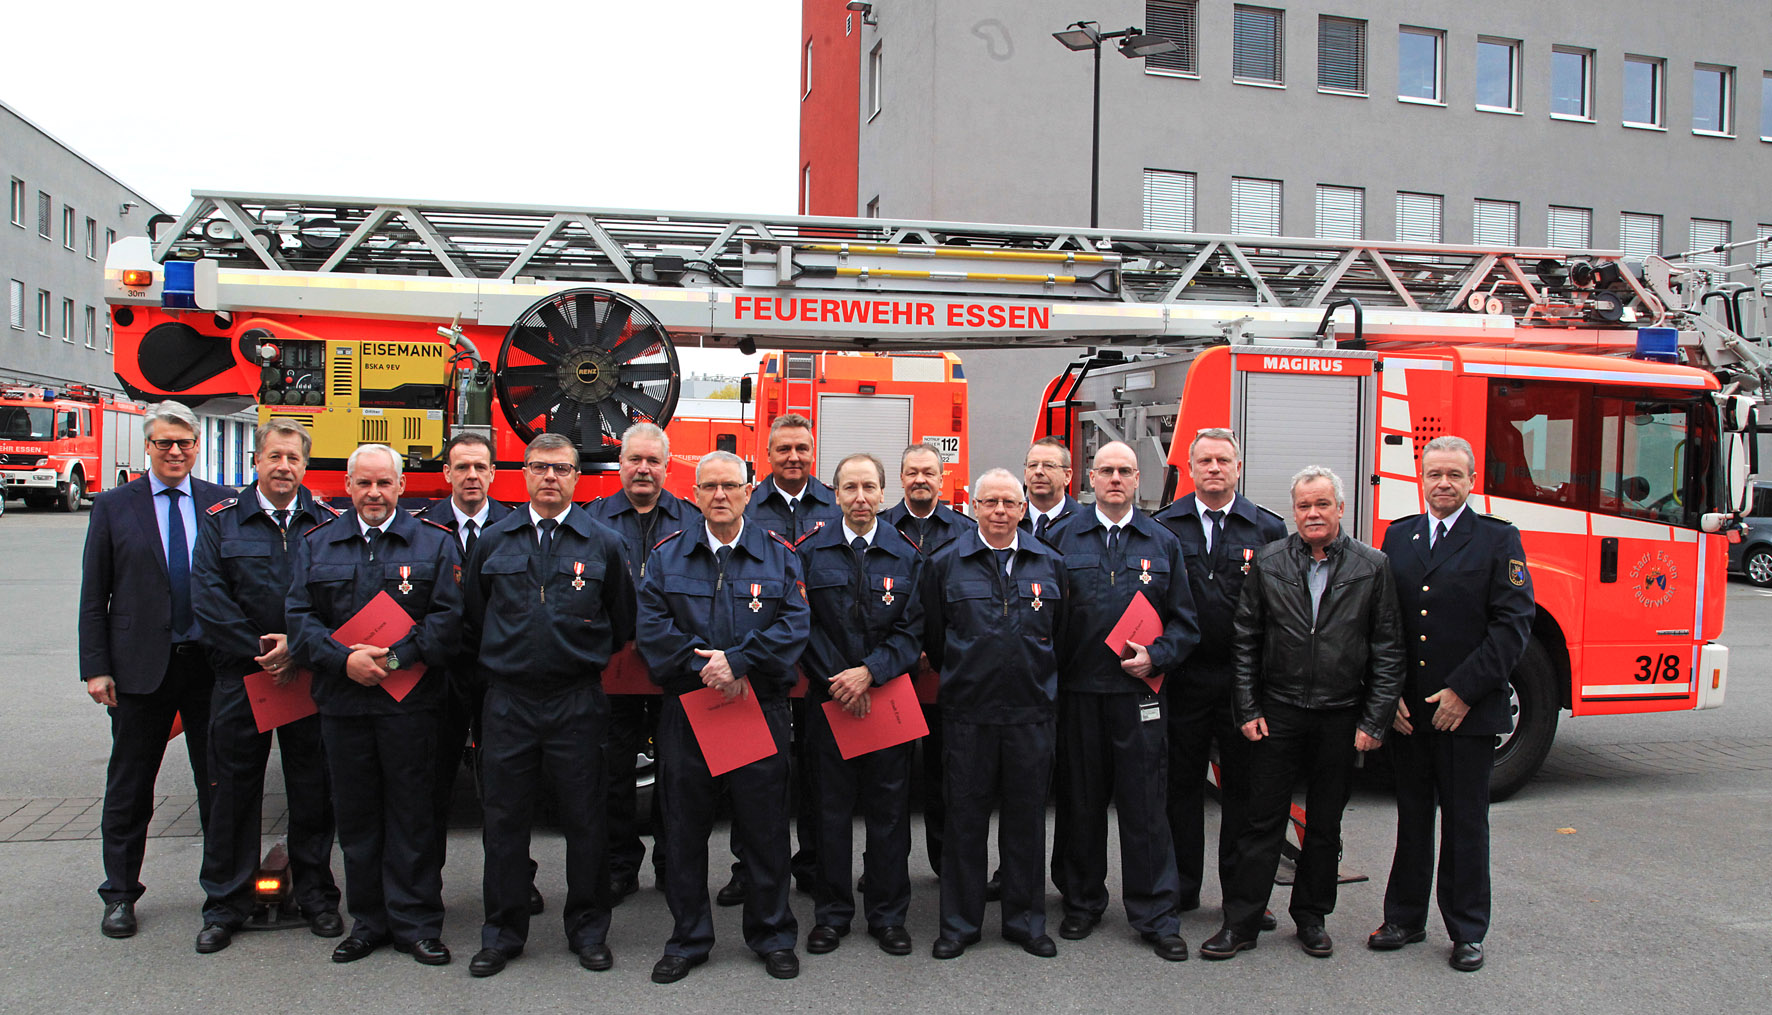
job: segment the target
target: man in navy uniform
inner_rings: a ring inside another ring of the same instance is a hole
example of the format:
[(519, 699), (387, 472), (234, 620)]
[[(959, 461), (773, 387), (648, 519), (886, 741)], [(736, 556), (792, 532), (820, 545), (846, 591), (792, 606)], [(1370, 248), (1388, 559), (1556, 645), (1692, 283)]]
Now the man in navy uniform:
[(1024, 536), (1017, 527), (1026, 507), (1021, 482), (1004, 469), (982, 473), (972, 491), (979, 524), (977, 531), (954, 541), (930, 560), (921, 581), (925, 613), (925, 648), (932, 666), (941, 673), (947, 806), (940, 907), (940, 935), (931, 949), (935, 959), (953, 959), (980, 939), (984, 914), (988, 837), (993, 802), (999, 805), (1003, 937), (1039, 957), (1056, 956), (1056, 946), (1046, 932), (1044, 907), (1045, 811), (1053, 760), (1058, 682), (1058, 641), (1064, 629), (1069, 596), (1062, 560), (1042, 540)]
[(923, 564), (916, 547), (876, 514), (884, 499), (884, 466), (871, 455), (858, 452), (839, 461), (833, 477), (836, 497), (845, 521), (812, 534), (796, 549), (805, 572), (813, 630), (801, 665), (808, 678), (808, 758), (815, 813), (819, 815), (815, 925), (807, 939), (808, 950), (817, 955), (835, 950), (850, 931), (855, 908), (852, 880), (853, 819), (858, 806), (865, 819), (864, 894), (868, 932), (889, 955), (908, 955), (913, 943), (904, 926), (910, 898), (908, 859), (910, 848), (909, 786), (912, 743), (901, 744), (844, 760), (822, 703), (833, 700), (852, 715), (865, 716), (871, 707), (871, 690), (913, 670), (922, 651), (923, 621), (917, 586)]
[[(976, 522), (938, 500), (943, 483), (944, 463), (941, 450), (929, 442), (910, 445), (901, 456), (901, 485), (905, 494), (901, 503), (887, 510), (881, 517), (916, 545), (920, 556), (927, 560), (953, 540), (976, 529)], [(944, 822), (941, 716), (939, 700), (921, 704), (930, 733), (921, 743), (924, 796), (923, 804), (926, 846), (931, 868), (939, 877), (943, 850), (942, 830)], [(926, 658), (919, 660), (919, 679), (931, 674)]]
[(135, 903), (146, 890), (139, 879), (154, 802), (155, 783), (175, 715), (182, 721), (202, 822), (208, 824), (211, 797), (207, 761), (212, 671), (199, 643), (200, 629), (193, 607), (190, 559), (197, 538), (212, 521), (206, 511), (229, 496), (228, 489), (192, 477), (199, 446), (197, 418), (184, 404), (167, 401), (148, 407), (142, 426), (150, 474), (99, 495), (93, 503), (84, 549), (78, 630), (80, 676), (92, 701), (108, 708), (112, 737), (101, 823), (105, 880), (98, 890), (105, 905), (100, 931), (107, 937), (124, 938), (137, 933)]
[(1489, 791), (1494, 738), (1511, 730), (1509, 676), (1527, 648), (1534, 609), (1533, 590), (1519, 531), (1505, 520), (1467, 510), (1476, 470), (1474, 451), (1466, 440), (1446, 434), (1427, 442), (1420, 455), (1421, 487), (1428, 512), (1392, 521), (1382, 544), (1396, 581), (1407, 655), (1403, 693), (1392, 726), (1398, 802), (1397, 844), (1384, 902), (1384, 923), (1367, 940), (1373, 950), (1394, 950), (1425, 938), (1428, 898), (1435, 876), (1434, 820), (1436, 804), (1441, 818), (1437, 902), (1453, 946), (1448, 963), (1459, 971), (1476, 971), (1484, 964), (1483, 942), (1490, 922)]
[[(1221, 890), (1227, 890), (1234, 865), (1235, 845), (1247, 823), (1250, 745), (1240, 732), (1233, 705), (1234, 661), (1233, 625), (1238, 598), (1256, 550), (1287, 535), (1284, 519), (1237, 493), (1242, 462), (1237, 437), (1230, 429), (1210, 428), (1199, 430), (1189, 447), (1189, 470), (1195, 491), (1176, 500), (1154, 516), (1180, 538), (1200, 628), (1200, 642), (1179, 668), (1168, 670), (1163, 689), (1169, 748), (1168, 816), (1180, 883), (1180, 911), (1198, 909), (1204, 880), (1204, 817), (1208, 766), (1212, 744), (1218, 747), (1220, 822), (1216, 863)], [(1261, 929), (1274, 930), (1273, 916), (1264, 912)]]
[(464, 567), (465, 647), (477, 657), (486, 692), (481, 743), (485, 817), (484, 922), (481, 948), (469, 965), (477, 978), (496, 974), (525, 947), (529, 926), (529, 852), (537, 785), (545, 780), (553, 790), (556, 813), (565, 838), (567, 894), (563, 910), (567, 942), (585, 968), (602, 972), (614, 964), (606, 939), (610, 920), (607, 872), (607, 830), (602, 807), (608, 704), (599, 679), (616, 647), (632, 638), (632, 595), (619, 536), (572, 503), (580, 454), (568, 438), (547, 432), (532, 439), (523, 463), (530, 504), (489, 528)]
[[(1066, 910), (1058, 932), (1068, 940), (1088, 938), (1107, 908), (1107, 815), (1111, 801), (1118, 815), (1124, 902), (1130, 926), (1166, 961), (1185, 961), (1189, 950), (1179, 931), (1178, 888), (1173, 847), (1165, 819), (1168, 751), (1160, 696), (1144, 680), (1177, 671), (1198, 640), (1199, 632), (1179, 539), (1135, 506), (1139, 477), (1137, 454), (1124, 442), (1112, 441), (1097, 450), (1090, 475), (1095, 504), (1049, 529), (1046, 541), (1063, 556), (1071, 598), (1061, 652), (1057, 763), (1057, 819), (1052, 870)], [(1105, 642), (1137, 595), (1142, 595), (1163, 625), (1158, 637), (1129, 640), (1119, 656)]]
[(715, 939), (708, 895), (708, 841), (714, 824), (717, 787), (679, 696), (706, 686), (730, 699), (755, 693), (774, 740), (776, 753), (721, 775), (733, 799), (733, 844), (742, 851), (749, 870), (743, 922), (746, 944), (763, 959), (769, 975), (784, 979), (798, 976), (797, 924), (789, 906), (789, 792), (787, 695), (795, 680), (795, 666), (811, 630), (799, 563), (787, 542), (744, 517), (750, 489), (742, 459), (718, 450), (702, 457), (696, 469), (696, 498), (704, 520), (668, 537), (653, 551), (639, 592), (637, 642), (653, 679), (665, 692), (658, 742), (665, 834), (665, 894), (675, 924), (664, 953), (651, 971), (654, 983), (675, 982), (706, 960)]
[(1072, 455), (1063, 438), (1048, 435), (1035, 441), (1028, 450), (1024, 464), (1024, 478), (1027, 500), (1027, 510), (1019, 527), (1043, 540), (1052, 526), (1076, 513), (1082, 506), (1068, 494), (1072, 477)]
[[(631, 425), (622, 436), (619, 464), (620, 490), (585, 505), (591, 516), (617, 532), (622, 537), (625, 565), (635, 590), (645, 577), (648, 554), (661, 540), (693, 523), (699, 516), (695, 507), (664, 488), (670, 464), (669, 436), (653, 423), (642, 422)], [(611, 894), (613, 904), (638, 890), (638, 875), (646, 850), (638, 831), (636, 772), (638, 756), (655, 735), (663, 699), (653, 694), (616, 694), (610, 696), (607, 805)], [(657, 793), (652, 795), (653, 862), (657, 881), (662, 886), (661, 817)], [(619, 650), (628, 665), (644, 666), (632, 644)]]
[[(397, 509), (404, 482), (399, 455), (386, 445), (365, 444), (350, 453), (345, 476), (353, 510), (306, 532), (299, 545), (287, 605), (290, 641), (296, 664), (311, 669), (313, 693), (321, 718), (346, 881), (346, 904), (354, 925), (332, 954), (333, 962), (355, 962), (390, 942), (422, 964), (447, 965), (451, 955), (440, 939), (444, 913), (434, 819), (433, 785), (440, 709), (448, 690), (445, 669), (459, 651), (461, 610), (459, 545), (450, 531)], [(384, 592), (412, 619), (411, 631), (388, 645), (339, 643), (331, 634)], [(390, 674), (422, 662), (428, 669), (399, 701), (382, 684)]]
[[(224, 949), (252, 913), (254, 879), (260, 859), (264, 781), (273, 733), (259, 731), (243, 678), (263, 671), (283, 685), (298, 675), (289, 650), (285, 609), (296, 543), (303, 532), (337, 514), (302, 486), (312, 441), (306, 429), (295, 421), (275, 418), (256, 429), (254, 459), (257, 483), (208, 509), (212, 523), (201, 530), (192, 562), (193, 606), (216, 680), (212, 701), (210, 733), (211, 814), (204, 830), (204, 857), (199, 881), (207, 896), (196, 951), (207, 954)], [(331, 864), (334, 825), (319, 716), (312, 715), (275, 728), (288, 802), (288, 851), (295, 901), (316, 935), (331, 938), (344, 933)]]

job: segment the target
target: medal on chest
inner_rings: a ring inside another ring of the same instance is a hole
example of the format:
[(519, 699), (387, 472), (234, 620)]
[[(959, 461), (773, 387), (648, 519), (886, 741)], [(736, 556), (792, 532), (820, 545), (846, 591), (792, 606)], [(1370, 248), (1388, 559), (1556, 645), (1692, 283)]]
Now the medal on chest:
[(1143, 584), (1148, 585), (1153, 581), (1150, 571), (1150, 563), (1149, 559), (1141, 558), (1141, 564), (1142, 570), (1138, 580)]
[(754, 613), (760, 612), (762, 608), (762, 604), (759, 597), (761, 589), (760, 584), (752, 583), (750, 589), (752, 598), (748, 604), (749, 609)]
[(1041, 584), (1036, 582), (1031, 584), (1031, 589), (1033, 596), (1030, 605), (1033, 610), (1038, 611), (1042, 608), (1043, 604), (1041, 597)]
[(404, 565), (397, 568), (402, 581), (397, 587), (398, 591), (403, 595), (411, 593), (413, 587), (410, 582), (409, 579), (412, 568)]
[(892, 605), (896, 598), (892, 593), (892, 588), (894, 583), (892, 577), (886, 577), (882, 579), (884, 591), (881, 602), (888, 606)]
[(1250, 570), (1253, 553), (1253, 549), (1246, 548), (1242, 551), (1244, 562), (1241, 566), (1241, 570), (1243, 574), (1247, 575)]
[(581, 590), (585, 587), (585, 582), (582, 576), (585, 566), (583, 562), (574, 562), (574, 571), (575, 577), (571, 584), (574, 590)]

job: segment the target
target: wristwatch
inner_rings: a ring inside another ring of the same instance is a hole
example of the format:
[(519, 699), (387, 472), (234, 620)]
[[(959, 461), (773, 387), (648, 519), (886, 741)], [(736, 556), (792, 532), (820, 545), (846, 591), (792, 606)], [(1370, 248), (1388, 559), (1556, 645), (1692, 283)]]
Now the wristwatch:
[(390, 649), (385, 658), (385, 665), (388, 671), (395, 671), (401, 668), (399, 660), (394, 650)]

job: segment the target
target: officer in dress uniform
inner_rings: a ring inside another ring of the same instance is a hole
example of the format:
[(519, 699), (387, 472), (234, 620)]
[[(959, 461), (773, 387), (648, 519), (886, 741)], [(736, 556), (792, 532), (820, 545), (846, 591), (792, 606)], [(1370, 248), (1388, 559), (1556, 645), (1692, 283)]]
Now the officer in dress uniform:
[(1027, 500), (1027, 511), (1019, 527), (1044, 540), (1051, 527), (1080, 510), (1081, 505), (1068, 493), (1072, 477), (1072, 459), (1070, 450), (1061, 437), (1049, 436), (1038, 439), (1030, 446), (1024, 462), (1024, 478)]
[[(1234, 872), (1235, 845), (1246, 826), (1251, 743), (1242, 736), (1234, 714), (1234, 619), (1237, 601), (1256, 550), (1287, 535), (1285, 519), (1237, 493), (1242, 462), (1237, 437), (1230, 429), (1201, 429), (1190, 444), (1189, 469), (1195, 491), (1180, 498), (1154, 516), (1180, 538), (1201, 633), (1199, 644), (1179, 668), (1168, 671), (1163, 690), (1169, 748), (1168, 816), (1180, 881), (1180, 911), (1198, 909), (1204, 880), (1204, 817), (1208, 766), (1212, 745), (1217, 746), (1221, 814), (1216, 863), (1222, 893)], [(1275, 929), (1274, 917), (1264, 912), (1261, 929)]]
[(1420, 455), (1421, 485), (1428, 512), (1392, 521), (1382, 544), (1396, 581), (1407, 655), (1404, 688), (1392, 726), (1398, 802), (1397, 844), (1384, 901), (1384, 923), (1367, 939), (1370, 948), (1387, 952), (1424, 939), (1429, 895), (1435, 876), (1434, 818), (1437, 803), (1440, 817), (1438, 904), (1453, 946), (1448, 963), (1459, 971), (1476, 971), (1484, 964), (1483, 942), (1490, 923), (1489, 794), (1494, 738), (1510, 731), (1508, 678), (1526, 650), (1534, 608), (1533, 592), (1519, 531), (1505, 520), (1468, 510), (1476, 461), (1469, 442), (1447, 434), (1427, 442)]
[(933, 957), (953, 960), (980, 939), (984, 914), (988, 840), (992, 804), (998, 802), (1003, 936), (1039, 958), (1056, 956), (1056, 945), (1046, 933), (1044, 908), (1045, 810), (1054, 750), (1059, 637), (1064, 629), (1069, 596), (1062, 562), (1050, 546), (1017, 530), (1026, 505), (1020, 481), (1004, 469), (982, 473), (973, 488), (979, 523), (977, 532), (955, 540), (930, 560), (922, 580), (925, 615), (925, 651), (941, 678), (945, 750), (946, 822), (940, 908), (940, 935), (932, 947)]
[[(199, 880), (207, 896), (196, 951), (207, 954), (223, 949), (252, 913), (254, 877), (259, 866), (265, 769), (274, 733), (260, 732), (242, 678), (263, 671), (284, 685), (298, 676), (289, 650), (285, 607), (299, 534), (339, 513), (320, 502), (302, 485), (312, 441), (300, 423), (276, 418), (258, 427), (255, 437), (256, 484), (208, 509), (213, 523), (201, 529), (192, 563), (193, 605), (216, 681), (212, 698), (210, 734), (211, 815), (204, 829), (204, 856)], [(311, 715), (275, 728), (288, 802), (288, 850), (295, 902), (317, 936), (332, 938), (344, 933), (330, 860), (335, 829), (318, 715)]]
[[(659, 542), (700, 518), (695, 506), (664, 488), (671, 458), (668, 434), (654, 424), (643, 422), (631, 425), (622, 436), (619, 464), (620, 490), (585, 505), (592, 517), (617, 532), (623, 540), (625, 565), (635, 590), (645, 577), (648, 554)], [(635, 779), (638, 755), (655, 737), (663, 699), (656, 694), (611, 694), (607, 800), (611, 894), (614, 904), (638, 890), (638, 873), (646, 853), (639, 833)], [(662, 820), (658, 793), (651, 796), (651, 822), (654, 841), (653, 861), (657, 883), (662, 885)], [(631, 643), (618, 651), (618, 664), (644, 669), (636, 648)]]
[[(445, 669), (460, 648), (460, 551), (452, 532), (396, 509), (404, 484), (400, 456), (386, 445), (368, 444), (355, 449), (347, 460), (347, 486), (354, 509), (307, 532), (299, 543), (286, 610), (295, 662), (313, 672), (313, 695), (320, 714), (346, 880), (346, 906), (354, 922), (349, 935), (333, 952), (333, 962), (353, 962), (389, 943), (425, 965), (447, 965), (451, 954), (440, 938), (444, 914), (434, 820), (433, 786), (439, 710), (448, 691)], [(411, 631), (387, 644), (341, 644), (331, 635), (383, 592), (413, 621)], [(422, 662), (427, 670), (399, 701), (382, 684), (391, 674)]]
[[(746, 944), (762, 958), (769, 975), (783, 979), (798, 976), (797, 924), (789, 906), (789, 791), (787, 695), (795, 680), (795, 666), (811, 630), (799, 564), (789, 544), (743, 516), (750, 489), (742, 459), (716, 450), (698, 462), (696, 496), (704, 520), (668, 537), (653, 551), (639, 592), (637, 642), (653, 679), (666, 694), (657, 743), (665, 830), (665, 893), (675, 927), (651, 975), (655, 983), (675, 982), (706, 960), (715, 939), (708, 893), (708, 842), (714, 821), (718, 781), (729, 789), (734, 809), (732, 837), (749, 866), (743, 925)], [(730, 699), (755, 693), (776, 747), (774, 754), (713, 778), (679, 696), (706, 686)]]
[(632, 639), (632, 597), (620, 537), (571, 502), (579, 463), (578, 449), (565, 436), (543, 433), (530, 442), (523, 465), (530, 503), (489, 528), (464, 567), (465, 644), (477, 658), (486, 692), (481, 749), (485, 808), (484, 922), (481, 949), (471, 961), (470, 974), (482, 977), (496, 974), (525, 947), (529, 929), (528, 870), (536, 788), (543, 781), (553, 788), (555, 808), (565, 838), (567, 895), (563, 910), (567, 941), (584, 968), (602, 972), (614, 964), (606, 939), (610, 920), (603, 766), (609, 707), (599, 679), (616, 647)]
[[(1072, 597), (1061, 654), (1053, 881), (1061, 890), (1065, 911), (1059, 935), (1072, 941), (1088, 938), (1107, 908), (1107, 819), (1110, 802), (1118, 813), (1124, 902), (1130, 926), (1166, 961), (1186, 961), (1188, 948), (1179, 932), (1178, 885), (1172, 844), (1165, 819), (1168, 753), (1160, 696), (1144, 680), (1177, 670), (1200, 636), (1179, 541), (1134, 505), (1139, 473), (1135, 451), (1115, 440), (1097, 450), (1090, 476), (1096, 505), (1072, 515), (1048, 531), (1047, 542), (1062, 555)], [(1129, 640), (1118, 657), (1105, 641), (1139, 595), (1157, 612), (1162, 634)]]
[(808, 937), (807, 949), (817, 955), (835, 950), (850, 931), (856, 905), (851, 887), (854, 814), (859, 807), (865, 819), (864, 896), (868, 931), (889, 955), (909, 955), (913, 942), (904, 927), (910, 896), (908, 861), (910, 846), (909, 789), (912, 743), (900, 744), (844, 760), (822, 703), (834, 700), (852, 715), (865, 716), (872, 706), (870, 690), (913, 670), (922, 651), (922, 608), (917, 585), (923, 563), (915, 546), (875, 515), (884, 498), (884, 466), (873, 456), (861, 452), (842, 459), (833, 476), (835, 493), (845, 521), (810, 535), (797, 549), (805, 572), (813, 631), (801, 666), (808, 678), (808, 751), (814, 810), (820, 817), (817, 851), (821, 867), (816, 889), (815, 925)]

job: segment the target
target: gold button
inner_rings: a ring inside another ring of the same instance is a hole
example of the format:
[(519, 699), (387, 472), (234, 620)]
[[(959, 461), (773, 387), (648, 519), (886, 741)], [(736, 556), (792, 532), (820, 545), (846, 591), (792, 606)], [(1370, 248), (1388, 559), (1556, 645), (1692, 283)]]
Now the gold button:
[(1424, 609), (1420, 611), (1420, 615), (1424, 617), (1428, 615), (1428, 611)]
[(1429, 592), (1429, 586), (1423, 585), (1421, 591), (1425, 592)]
[(1425, 666), (1425, 661), (1418, 661), (1418, 666)]
[(1419, 639), (1420, 641), (1425, 642), (1427, 639), (1425, 635), (1421, 635)]

